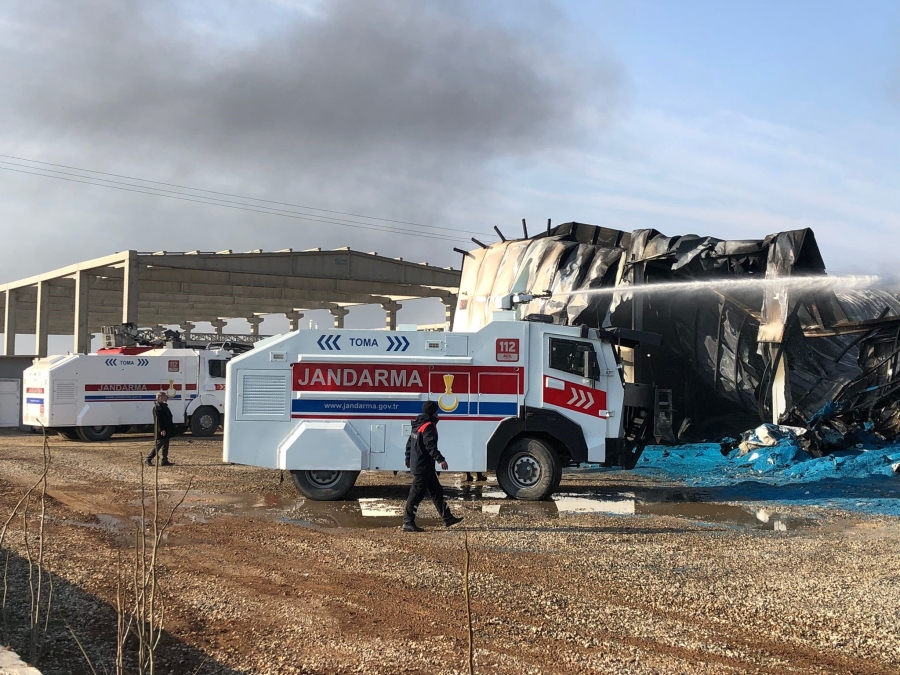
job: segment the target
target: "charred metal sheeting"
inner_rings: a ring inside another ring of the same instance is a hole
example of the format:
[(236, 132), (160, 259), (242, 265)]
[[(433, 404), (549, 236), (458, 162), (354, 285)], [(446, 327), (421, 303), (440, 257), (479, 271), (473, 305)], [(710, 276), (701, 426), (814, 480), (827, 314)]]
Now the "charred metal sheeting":
[[(778, 280), (799, 277), (823, 278), (827, 271), (811, 229), (777, 233), (760, 240), (727, 241), (698, 235), (666, 236), (655, 230), (622, 231), (574, 222), (563, 224), (530, 238), (500, 242), (471, 252), (464, 262), (454, 330), (476, 330), (490, 321), (492, 298), (514, 292), (553, 293), (517, 309), (522, 316), (544, 313), (560, 324), (629, 328), (663, 335), (662, 346), (650, 346), (622, 355), (627, 377), (633, 382), (649, 382), (673, 392), (674, 428), (679, 438), (689, 440), (720, 437), (765, 423), (784, 423), (798, 426), (833, 425), (820, 433), (834, 449), (834, 431), (869, 424), (873, 431), (892, 438), (900, 433), (900, 298), (883, 290), (834, 290), (826, 284), (781, 284)], [(685, 292), (629, 292), (630, 288), (657, 283), (743, 279), (768, 279), (768, 284), (738, 286), (694, 285)]]

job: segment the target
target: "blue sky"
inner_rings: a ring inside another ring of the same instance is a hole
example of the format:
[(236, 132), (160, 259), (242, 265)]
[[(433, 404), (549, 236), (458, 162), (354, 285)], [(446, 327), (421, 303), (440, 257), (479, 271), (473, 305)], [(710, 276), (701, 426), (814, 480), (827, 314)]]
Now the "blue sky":
[[(900, 232), (900, 74), (900, 3), (796, 2), (787, 3), (655, 2), (596, 3), (568, 2), (563, 5), (577, 32), (565, 38), (572, 50), (608, 54), (622, 65), (626, 102), (611, 130), (583, 153), (574, 153), (547, 191), (547, 173), (539, 172), (529, 184), (543, 202), (564, 191), (585, 205), (571, 214), (592, 223), (604, 218), (625, 228), (652, 225), (669, 234), (689, 231), (723, 237), (751, 238), (794, 227), (813, 226), (832, 271), (893, 271), (892, 255), (877, 249), (882, 238)], [(583, 180), (575, 178), (578, 164), (585, 166)], [(874, 261), (865, 259), (874, 247)]]
[[(653, 227), (669, 235), (692, 233), (735, 239), (758, 238), (782, 230), (813, 227), (830, 273), (896, 274), (894, 243), (900, 223), (900, 2), (594, 2), (523, 0), (487, 4), (377, 0), (247, 0), (121, 5), (115, 0), (14, 0), (0, 11), (0, 75), (8, 93), (0, 104), (0, 153), (285, 201), (480, 232), (491, 242), (493, 225), (517, 235), (522, 216), (534, 227), (573, 220), (627, 229)], [(13, 279), (125, 248), (161, 250), (339, 247), (346, 246), (443, 265), (460, 265), (451, 243), (333, 228), (319, 229), (273, 218), (12, 174), (0, 175), (0, 231), (16, 244), (0, 253), (4, 278)], [(427, 306), (403, 309), (400, 321), (439, 322), (443, 309)], [(380, 309), (353, 309), (347, 325), (382, 325)], [(333, 110), (311, 104), (334, 96)]]
[(585, 50), (595, 34), (598, 46), (615, 55), (627, 71), (635, 105), (663, 107), (673, 112), (700, 112), (723, 108), (742, 112), (751, 117), (775, 117), (780, 123), (803, 126), (836, 123), (853, 124), (867, 120), (889, 123), (897, 118), (896, 100), (889, 100), (888, 92), (900, 60), (900, 6), (895, 2), (708, 2), (699, 0), (685, 3), (628, 1), (620, 3), (565, 2), (562, 6), (580, 32), (578, 50)]

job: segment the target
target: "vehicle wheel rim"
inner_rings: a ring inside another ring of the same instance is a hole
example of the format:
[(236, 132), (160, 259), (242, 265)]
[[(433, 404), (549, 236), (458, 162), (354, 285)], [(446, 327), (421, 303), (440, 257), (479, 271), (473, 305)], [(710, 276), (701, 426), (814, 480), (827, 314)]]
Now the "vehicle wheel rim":
[(94, 433), (99, 434), (103, 433), (106, 429), (106, 426), (93, 426), (89, 427), (90, 431)]
[(510, 463), (509, 475), (514, 484), (521, 488), (528, 488), (532, 487), (538, 483), (542, 474), (542, 469), (540, 464), (533, 455), (526, 453), (520, 453), (514, 457)]
[(200, 417), (200, 425), (203, 430), (207, 430), (213, 427), (213, 416), (209, 414), (205, 414)]
[(339, 482), (341, 475), (341, 471), (308, 471), (307, 475), (310, 481), (318, 488), (328, 488), (332, 487)]

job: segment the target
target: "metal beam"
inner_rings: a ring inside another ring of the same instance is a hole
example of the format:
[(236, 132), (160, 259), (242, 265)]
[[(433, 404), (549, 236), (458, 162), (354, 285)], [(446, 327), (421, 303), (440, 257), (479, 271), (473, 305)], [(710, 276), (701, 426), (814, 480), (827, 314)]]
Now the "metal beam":
[(74, 353), (86, 354), (90, 352), (91, 335), (88, 327), (90, 278), (85, 271), (78, 271), (75, 277), (74, 333)]
[(385, 325), (387, 329), (393, 331), (397, 329), (397, 313), (402, 307), (401, 303), (391, 302), (380, 303), (383, 310), (386, 312), (386, 320)]
[[(231, 293), (229, 287), (224, 287), (222, 293), (210, 292), (208, 288), (204, 289), (195, 287), (186, 292), (178, 294), (150, 291), (144, 291), (139, 294), (140, 306), (144, 306), (149, 302), (219, 302), (228, 304), (237, 303), (251, 304), (256, 303), (266, 303), (295, 304), (309, 302), (331, 303), (378, 304), (391, 301), (388, 297), (366, 294), (328, 293), (295, 291), (291, 290), (283, 292), (277, 289), (255, 289), (267, 292), (257, 295), (245, 295), (239, 292)], [(104, 304), (109, 305), (114, 303), (108, 297), (104, 299)]]
[(250, 327), (250, 336), (259, 336), (259, 327), (263, 320), (263, 317), (259, 316), (251, 316), (244, 319), (249, 323)]
[(458, 298), (455, 294), (446, 298), (442, 298), (442, 302), (445, 307), (445, 331), (451, 331), (455, 315)]
[(129, 251), (86, 261), (38, 275), (0, 285), (0, 291), (36, 286), (39, 282), (59, 279), (71, 276), (79, 270), (92, 270), (97, 268), (119, 266), (127, 259)]
[(47, 357), (49, 330), (50, 306), (50, 300), (49, 295), (50, 285), (49, 280), (43, 280), (38, 282), (37, 287), (37, 305), (35, 335), (35, 354), (40, 357)]
[(125, 259), (124, 272), (122, 291), (122, 323), (128, 323), (137, 324), (139, 316), (139, 294), (138, 279), (139, 275), (138, 256), (136, 251), (129, 250)]
[(329, 311), (335, 319), (333, 324), (334, 328), (341, 329), (344, 327), (344, 318), (350, 312), (346, 308), (340, 307), (336, 307), (329, 310)]
[(290, 328), (291, 332), (299, 330), (300, 320), (304, 317), (304, 313), (293, 311), (291, 312), (285, 312), (285, 317), (289, 320), (290, 324)]
[(177, 293), (182, 292), (183, 284), (202, 284), (211, 288), (226, 289), (230, 292), (239, 287), (250, 288), (295, 289), (301, 291), (319, 291), (331, 293), (356, 293), (389, 297), (400, 296), (408, 298), (431, 297), (444, 297), (450, 295), (451, 291), (443, 288), (385, 281), (366, 281), (351, 279), (336, 279), (229, 272), (215, 272), (184, 269), (177, 270), (154, 268), (146, 269), (141, 267), (140, 276), (142, 288), (147, 289), (148, 285), (158, 291)]
[(7, 289), (5, 294), (4, 329), (4, 354), (8, 356), (15, 354), (15, 339), (17, 331), (17, 291), (14, 289)]
[(274, 253), (174, 255), (139, 255), (140, 265), (151, 265), (155, 268), (188, 269), (196, 270), (240, 272), (263, 275), (380, 281), (451, 288), (457, 288), (459, 281), (459, 272), (451, 270), (347, 250)]
[(183, 314), (197, 310), (202, 311), (205, 316), (217, 312), (229, 312), (229, 314), (217, 314), (221, 317), (243, 318), (250, 314), (282, 314), (286, 312), (296, 311), (323, 309), (329, 310), (342, 305), (351, 306), (359, 306), (363, 303), (331, 303), (307, 302), (299, 305), (289, 302), (276, 303), (272, 302), (229, 302), (230, 298), (219, 302), (186, 302), (180, 303), (168, 301), (157, 301), (142, 303), (141, 310), (142, 316), (145, 309), (164, 310), (170, 312), (180, 312), (184, 320), (188, 318)]

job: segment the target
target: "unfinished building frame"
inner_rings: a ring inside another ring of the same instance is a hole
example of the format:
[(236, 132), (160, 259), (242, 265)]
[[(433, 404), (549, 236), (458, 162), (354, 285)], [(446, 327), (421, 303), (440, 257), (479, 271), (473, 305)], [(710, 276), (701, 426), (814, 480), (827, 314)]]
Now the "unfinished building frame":
[(92, 335), (105, 325), (129, 323), (144, 327), (176, 325), (189, 334), (198, 321), (210, 322), (220, 335), (228, 319), (242, 318), (250, 322), (251, 334), (257, 334), (264, 315), (283, 314), (288, 318), (292, 330), (297, 330), (306, 310), (329, 310), (335, 328), (341, 328), (351, 306), (379, 304), (385, 312), (385, 327), (397, 329), (397, 313), (406, 299), (436, 298), (443, 302), (447, 327), (452, 322), (460, 271), (396, 259), (345, 249), (325, 251), (321, 249), (206, 253), (197, 251), (184, 253), (126, 251), (1, 285), (4, 307), (0, 329), (4, 334), (4, 355), (14, 355), (16, 334), (35, 334), (35, 355), (47, 356), (48, 335), (74, 335), (73, 352), (88, 353)]

